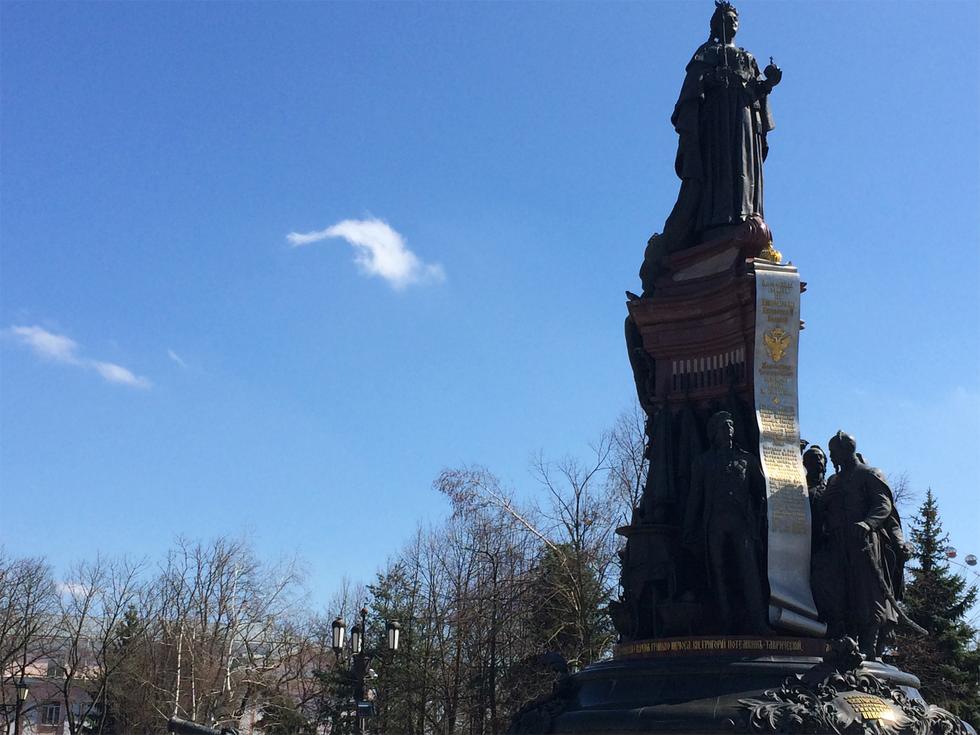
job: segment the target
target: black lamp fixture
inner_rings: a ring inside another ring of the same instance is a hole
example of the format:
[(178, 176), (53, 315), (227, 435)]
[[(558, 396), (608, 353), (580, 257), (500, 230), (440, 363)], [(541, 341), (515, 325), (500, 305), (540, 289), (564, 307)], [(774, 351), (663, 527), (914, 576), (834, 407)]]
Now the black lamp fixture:
[(28, 696), (29, 688), (22, 673), (15, 686), (16, 690), (15, 720), (14, 725), (14, 735), (20, 735), (21, 729), (21, 715), (23, 706)]
[(368, 609), (364, 606), (359, 612), (360, 620), (350, 628), (350, 646), (345, 646), (346, 623), (343, 618), (338, 616), (331, 625), (332, 647), (339, 663), (346, 650), (346, 664), (349, 670), (348, 679), (352, 688), (353, 699), (356, 709), (356, 733), (366, 733), (366, 718), (373, 714), (373, 704), (368, 700), (365, 679), (378, 676), (369, 667), (371, 661), (383, 653), (394, 653), (399, 649), (401, 626), (397, 621), (386, 621), (385, 626), (386, 636), (383, 650), (379, 648), (371, 648), (365, 645)]
[(363, 636), (362, 627), (356, 623), (351, 629), (351, 650), (353, 655), (358, 655), (362, 653), (363, 649)]
[(388, 650), (394, 652), (398, 650), (401, 625), (396, 621), (390, 621), (386, 623), (387, 639)]
[[(351, 656), (361, 655), (364, 651), (367, 626), (366, 619), (368, 612), (367, 608), (363, 608), (359, 611), (361, 620), (350, 628), (350, 642), (349, 651)], [(339, 659), (345, 648), (347, 628), (346, 623), (343, 617), (339, 616), (331, 624), (332, 641), (331, 641), (332, 649)], [(398, 650), (400, 643), (401, 624), (397, 621), (387, 621), (385, 625), (386, 633), (386, 650), (393, 653)], [(375, 650), (368, 653), (373, 656), (380, 652)]]
[(345, 620), (341, 617), (337, 617), (332, 623), (332, 648), (335, 654), (339, 657), (344, 647), (346, 627)]

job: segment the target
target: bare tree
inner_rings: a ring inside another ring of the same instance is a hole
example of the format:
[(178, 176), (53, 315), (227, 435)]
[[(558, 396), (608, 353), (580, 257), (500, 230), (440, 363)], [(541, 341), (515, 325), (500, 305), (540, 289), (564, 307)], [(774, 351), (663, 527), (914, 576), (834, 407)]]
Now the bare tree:
[(900, 517), (904, 519), (913, 511), (919, 500), (920, 494), (913, 489), (907, 471), (900, 472), (888, 475), (888, 483), (891, 490), (895, 504), (899, 512)]
[(208, 544), (178, 539), (156, 583), (157, 628), (160, 634), (158, 680), (152, 684), (157, 692), (168, 692), (166, 703), (156, 700), (161, 715), (178, 714), (200, 722), (235, 724), (249, 708), (260, 707), (259, 696), (278, 675), (278, 666), (294, 652), (293, 626), (289, 623), (298, 613), (298, 593), (302, 576), (294, 560), (271, 566), (261, 563), (244, 540), (219, 538)]
[(646, 415), (636, 402), (631, 409), (621, 414), (610, 434), (611, 449), (609, 461), (610, 500), (621, 509), (620, 521), (624, 524), (630, 522), (632, 509), (638, 506), (645, 484), (648, 468), (648, 460), (646, 454)]
[(64, 705), (69, 732), (74, 735), (84, 731), (103, 731), (108, 684), (122, 662), (121, 657), (113, 655), (118, 648), (119, 626), (125, 613), (138, 598), (140, 565), (122, 561), (108, 561), (98, 556), (94, 562), (79, 562), (60, 586), (59, 609), (55, 631), (61, 676), (58, 681), (59, 695)]
[(566, 622), (553, 628), (552, 635), (566, 637), (571, 634), (572, 645), (564, 651), (573, 665), (584, 665), (595, 660), (607, 651), (612, 641), (602, 610), (614, 585), (617, 571), (615, 529), (622, 510), (616, 505), (622, 489), (617, 474), (623, 469), (611, 463), (617, 443), (612, 434), (607, 432), (592, 447), (592, 456), (587, 464), (571, 457), (552, 464), (538, 457), (533, 466), (534, 473), (547, 492), (548, 504), (539, 512), (548, 525), (548, 533), (557, 551), (557, 567), (548, 571), (558, 579), (547, 585), (554, 611), (567, 610)]
[(332, 597), (328, 606), (327, 615), (335, 615), (341, 617), (349, 625), (360, 618), (360, 611), (367, 602), (370, 594), (368, 589), (363, 583), (353, 581), (346, 575), (342, 577), (340, 585)]
[(47, 654), (51, 638), (51, 629), (56, 602), (54, 583), (49, 566), (42, 558), (12, 558), (0, 547), (0, 673), (2, 680), (0, 687), (0, 710), (4, 725), (9, 725), (8, 719), (15, 707), (6, 699), (14, 690), (13, 683), (31, 669), (35, 663)]

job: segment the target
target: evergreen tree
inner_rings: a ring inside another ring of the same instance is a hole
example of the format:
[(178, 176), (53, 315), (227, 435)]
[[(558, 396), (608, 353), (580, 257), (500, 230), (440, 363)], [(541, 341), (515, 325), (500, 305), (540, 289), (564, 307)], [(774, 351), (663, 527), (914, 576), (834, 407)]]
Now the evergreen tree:
[(325, 723), (328, 733), (339, 735), (348, 735), (355, 732), (355, 705), (352, 695), (350, 672), (343, 666), (326, 670), (318, 670), (312, 673), (320, 682), (322, 689), (322, 695), (316, 703), (316, 721), (321, 724)]
[[(367, 586), (372, 596), (368, 623), (369, 635), (383, 659), (371, 665), (378, 677), (369, 684), (376, 694), (376, 718), (371, 727), (379, 732), (395, 732), (412, 735), (424, 727), (424, 714), (420, 719), (416, 714), (421, 707), (424, 711), (424, 698), (427, 688), (428, 662), (416, 634), (417, 619), (416, 600), (418, 593), (418, 583), (408, 574), (404, 562), (394, 562), (383, 572), (378, 572), (375, 584)], [(390, 621), (404, 621), (397, 653), (388, 651), (385, 624)]]
[(912, 558), (908, 569), (910, 580), (906, 586), (904, 603), (909, 616), (929, 631), (929, 636), (920, 636), (905, 630), (898, 630), (895, 643), (894, 664), (917, 675), (922, 683), (920, 690), (927, 701), (947, 709), (971, 724), (980, 724), (980, 653), (976, 641), (977, 631), (966, 622), (965, 616), (977, 600), (977, 587), (968, 585), (965, 579), (950, 571), (947, 554), (949, 547), (948, 536), (943, 533), (937, 502), (930, 488), (911, 529)]
[(113, 672), (106, 680), (106, 697), (101, 712), (100, 732), (119, 734), (133, 731), (136, 725), (134, 711), (140, 709), (138, 702), (140, 698), (139, 687), (133, 687), (131, 663), (141, 643), (140, 638), (144, 626), (134, 605), (129, 605), (116, 626), (110, 647), (106, 654), (106, 667)]
[(263, 705), (260, 717), (256, 723), (257, 728), (261, 730), (264, 735), (316, 735), (316, 722), (309, 719), (297, 706), (295, 701), (288, 693), (280, 692), (273, 692), (267, 702)]
[(605, 609), (608, 599), (608, 593), (587, 554), (579, 552), (568, 543), (544, 548), (534, 573), (533, 592), (531, 597), (530, 628), (537, 640), (538, 652), (558, 652), (574, 667), (586, 666), (607, 653), (615, 636)]

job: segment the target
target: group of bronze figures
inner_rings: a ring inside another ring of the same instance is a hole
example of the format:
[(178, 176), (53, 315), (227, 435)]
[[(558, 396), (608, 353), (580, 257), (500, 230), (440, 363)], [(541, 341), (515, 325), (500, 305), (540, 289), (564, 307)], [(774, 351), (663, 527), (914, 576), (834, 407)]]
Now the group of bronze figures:
[(858, 641), (862, 653), (869, 658), (878, 658), (893, 637), (896, 626), (903, 623), (920, 632), (925, 632), (905, 615), (899, 604), (903, 590), (904, 566), (910, 555), (892, 492), (881, 472), (865, 463), (852, 436), (839, 431), (829, 441), (830, 458), (836, 473), (825, 481), (827, 458), (820, 446), (809, 445), (803, 455), (812, 519), (811, 585), (820, 616), (827, 624), (829, 637), (849, 636)]
[[(710, 447), (691, 461), (688, 486), (676, 496), (672, 509), (652, 517), (654, 486), (649, 485), (630, 529), (656, 529), (678, 541), (664, 544), (654, 558), (629, 559), (630, 549), (624, 550), (624, 585), (631, 608), (613, 606), (614, 620), (618, 616), (628, 639), (684, 633), (772, 634), (768, 619), (766, 559), (767, 527), (766, 485), (759, 459), (735, 443), (736, 421), (730, 411), (717, 411), (705, 422)], [(904, 566), (909, 554), (891, 489), (880, 471), (865, 464), (853, 437), (840, 431), (830, 439), (829, 448), (835, 474), (826, 479), (827, 458), (820, 446), (808, 445), (802, 458), (806, 473), (811, 512), (811, 584), (820, 619), (827, 625), (827, 637), (849, 636), (858, 641), (862, 653), (870, 659), (879, 658), (899, 622), (915, 626), (901, 611)], [(689, 613), (681, 629), (650, 628), (638, 618), (662, 616), (678, 604)], [(649, 571), (667, 567), (675, 578), (669, 590), (657, 587), (658, 576)], [(651, 546), (634, 539), (632, 553), (635, 557)], [(662, 473), (651, 472), (649, 479), (654, 484)], [(650, 465), (659, 464), (654, 455)]]
[[(853, 437), (839, 430), (828, 442), (835, 474), (826, 480), (827, 457), (821, 447), (809, 444), (803, 454), (811, 511), (811, 584), (820, 619), (827, 624), (828, 638), (851, 637), (858, 641), (861, 652), (870, 659), (879, 658), (899, 622), (918, 628), (901, 610), (904, 570), (909, 553), (892, 492), (881, 471), (865, 464)], [(731, 414), (719, 411), (708, 420), (708, 432), (713, 447), (694, 463), (691, 489), (683, 522), (685, 546), (698, 550), (697, 534), (704, 533), (703, 552), (707, 559), (709, 584), (721, 621), (734, 621), (739, 632), (767, 632), (764, 553), (766, 520), (765, 485), (758, 459), (732, 444), (734, 430)], [(732, 611), (741, 603), (741, 623)]]

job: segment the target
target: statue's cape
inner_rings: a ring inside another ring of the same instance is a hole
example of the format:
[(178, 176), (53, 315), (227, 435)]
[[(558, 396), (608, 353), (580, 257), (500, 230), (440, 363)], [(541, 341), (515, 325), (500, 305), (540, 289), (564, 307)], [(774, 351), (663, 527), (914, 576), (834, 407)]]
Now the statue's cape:
[[(902, 600), (904, 588), (904, 564), (907, 558), (904, 533), (892, 491), (883, 473), (880, 469), (859, 463), (855, 468), (855, 472), (869, 476), (888, 497), (891, 507), (890, 513), (875, 532), (879, 538), (883, 561), (885, 565), (884, 575), (891, 588), (896, 600)], [(836, 474), (827, 482), (839, 482)]]
[(904, 564), (906, 560), (906, 547), (904, 533), (892, 491), (880, 469), (868, 466), (867, 468), (880, 483), (887, 495), (891, 504), (891, 511), (888, 518), (877, 531), (882, 542), (883, 558), (886, 568), (886, 576), (896, 600), (902, 600), (904, 589)]

